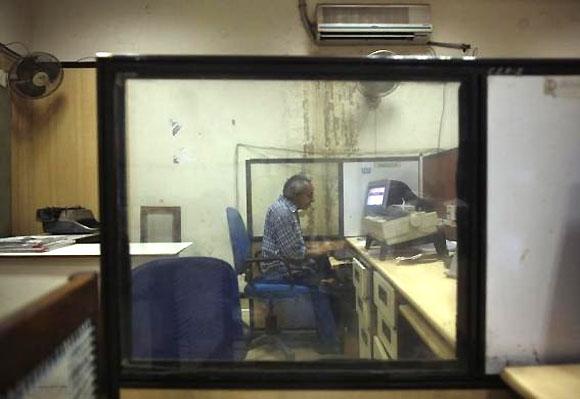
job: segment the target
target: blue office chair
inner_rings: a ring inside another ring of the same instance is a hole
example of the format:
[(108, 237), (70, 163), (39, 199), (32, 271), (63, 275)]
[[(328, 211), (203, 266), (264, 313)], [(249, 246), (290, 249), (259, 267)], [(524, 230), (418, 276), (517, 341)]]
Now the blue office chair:
[(155, 260), (142, 265), (132, 270), (132, 359), (155, 360), (239, 360), (244, 354), (236, 350), (236, 343), (242, 340), (242, 326), (237, 277), (232, 267), (226, 262), (218, 259), (206, 257), (183, 257)]
[(240, 214), (235, 208), (227, 207), (226, 212), (228, 224), (230, 241), (234, 259), (234, 263), (237, 274), (245, 274), (247, 283), (244, 292), (247, 298), (267, 301), (268, 310), (265, 323), (265, 334), (251, 341), (250, 347), (261, 345), (272, 345), (283, 352), (287, 360), (294, 360), (294, 354), (278, 336), (276, 317), (274, 313), (274, 305), (277, 300), (292, 298), (310, 293), (310, 288), (306, 286), (284, 282), (261, 281), (252, 277), (252, 265), (258, 263), (275, 259), (285, 261), (281, 258), (260, 258), (251, 256), (251, 240)]

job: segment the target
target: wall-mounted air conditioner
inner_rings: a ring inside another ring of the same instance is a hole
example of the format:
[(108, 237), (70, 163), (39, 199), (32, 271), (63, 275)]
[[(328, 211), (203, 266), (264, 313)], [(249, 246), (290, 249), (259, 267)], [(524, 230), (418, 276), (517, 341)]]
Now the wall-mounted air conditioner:
[(364, 5), (336, 4), (318, 4), (316, 8), (316, 40), (322, 44), (382, 44), (386, 43), (401, 44), (423, 44), (429, 41), (432, 30), (430, 6), (426, 4), (386, 4), (382, 5), (368, 4)]

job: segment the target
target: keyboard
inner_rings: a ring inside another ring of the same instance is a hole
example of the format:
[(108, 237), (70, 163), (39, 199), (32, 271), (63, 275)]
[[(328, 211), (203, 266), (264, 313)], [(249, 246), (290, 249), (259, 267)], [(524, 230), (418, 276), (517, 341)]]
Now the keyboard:
[(332, 255), (335, 259), (340, 260), (349, 260), (353, 258), (354, 257), (354, 253), (349, 249), (348, 249), (342, 248), (344, 249), (340, 249), (333, 251)]

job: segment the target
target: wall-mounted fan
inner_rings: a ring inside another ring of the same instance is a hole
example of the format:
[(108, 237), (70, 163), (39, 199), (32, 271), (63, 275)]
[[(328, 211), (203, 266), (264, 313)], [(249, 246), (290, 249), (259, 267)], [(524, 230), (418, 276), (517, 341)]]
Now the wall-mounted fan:
[(55, 91), (59, 86), (63, 77), (63, 71), (59, 60), (54, 56), (50, 54), (42, 52), (32, 52), (18, 59), (12, 66), (8, 76), (8, 81), (10, 89), (17, 94), (25, 98), (34, 99), (45, 97)]
[[(380, 102), (382, 98), (392, 93), (398, 86), (400, 82), (392, 81), (361, 81), (358, 85), (358, 89), (368, 101), (370, 108), (376, 108)], [(378, 50), (368, 55), (369, 58), (387, 58), (391, 57), (395, 54), (387, 50)]]

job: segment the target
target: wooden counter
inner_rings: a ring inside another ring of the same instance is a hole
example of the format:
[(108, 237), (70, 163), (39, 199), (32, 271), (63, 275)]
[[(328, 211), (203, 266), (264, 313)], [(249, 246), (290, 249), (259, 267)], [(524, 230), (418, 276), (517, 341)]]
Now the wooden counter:
[(507, 367), (501, 374), (502, 379), (513, 389), (519, 394), (526, 398), (540, 398), (560, 399), (575, 398), (580, 396), (580, 364), (567, 364), (563, 365), (524, 366), (520, 367)]
[[(450, 350), (444, 351), (448, 354), (441, 357), (449, 358), (449, 353), (454, 353), (456, 338), (457, 292), (457, 280), (445, 276), (446, 269), (442, 261), (427, 263), (398, 265), (394, 260), (386, 260), (382, 261), (378, 259), (379, 248), (372, 248), (367, 251), (364, 247), (366, 241), (355, 238), (347, 238), (348, 244), (368, 263), (377, 271), (394, 285), (396, 289), (411, 306), (404, 308), (403, 316), (407, 318), (409, 322), (413, 323), (412, 311), (416, 311), (443, 340)], [(420, 335), (422, 331), (417, 331)]]

